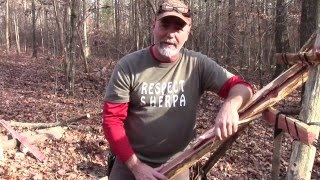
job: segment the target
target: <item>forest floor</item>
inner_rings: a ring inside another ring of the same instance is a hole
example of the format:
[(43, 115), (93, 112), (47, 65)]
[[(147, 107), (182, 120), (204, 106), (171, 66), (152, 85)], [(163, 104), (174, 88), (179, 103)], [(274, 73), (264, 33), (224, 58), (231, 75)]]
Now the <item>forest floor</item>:
[[(101, 127), (101, 116), (104, 87), (112, 70), (114, 61), (106, 59), (90, 59), (91, 73), (87, 74), (83, 73), (82, 62), (77, 63), (75, 87), (75, 96), (71, 98), (66, 96), (64, 85), (65, 78), (63, 72), (62, 59), (49, 59), (41, 57), (31, 60), (30, 54), (14, 55), (5, 55), (0, 53), (0, 119), (30, 123), (51, 123), (59, 121), (65, 121), (71, 118), (90, 113), (93, 117), (75, 123), (71, 126), (65, 127), (65, 132), (62, 138), (55, 140), (48, 140), (35, 145), (46, 157), (44, 162), (40, 162), (29, 153), (25, 154), (16, 149), (9, 150), (4, 152), (4, 157), (0, 162), (0, 179), (98, 179), (106, 175), (106, 153), (108, 149), (108, 144), (104, 137)], [(208, 179), (270, 179), (271, 171), (273, 132), (273, 128), (261, 119), (257, 119), (247, 128), (230, 148), (225, 155), (212, 169), (208, 175)], [(222, 100), (208, 93), (203, 96), (198, 112), (197, 131), (199, 135), (212, 126), (211, 122), (218, 110)], [(284, 140), (281, 154), (280, 179), (284, 178), (289, 161), (293, 139), (286, 134)], [(280, 109), (286, 107), (299, 106), (300, 92), (296, 91), (277, 105)], [(320, 154), (318, 148), (312, 174), (312, 179), (320, 179)], [(255, 86), (258, 78), (249, 73), (245, 78)], [(29, 130), (21, 127), (14, 127), (19, 133)], [(264, 81), (269, 83), (271, 74), (265, 74)], [(7, 133), (4, 128), (0, 128), (0, 135)], [(111, 67), (100, 73), (103, 67)]]

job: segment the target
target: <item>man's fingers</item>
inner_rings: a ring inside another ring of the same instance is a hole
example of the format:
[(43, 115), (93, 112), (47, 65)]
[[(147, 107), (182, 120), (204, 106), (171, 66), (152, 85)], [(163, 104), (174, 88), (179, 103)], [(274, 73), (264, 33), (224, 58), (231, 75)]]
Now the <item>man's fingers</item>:
[(156, 171), (155, 171), (153, 175), (158, 179), (161, 180), (168, 180), (168, 178), (164, 175)]
[(238, 123), (234, 123), (233, 125), (233, 129), (234, 131), (233, 130), (234, 133), (237, 132), (238, 128)]
[(227, 134), (228, 136), (232, 135), (234, 131), (233, 132), (234, 128), (233, 130), (233, 124), (231, 123), (227, 123)]
[(216, 127), (213, 129), (215, 129), (215, 133), (216, 137), (220, 140), (222, 140), (220, 128)]
[(164, 164), (158, 167), (154, 168), (157, 172), (160, 172), (164, 165)]
[(223, 139), (229, 136), (228, 135), (227, 125), (225, 124), (222, 125), (221, 134)]

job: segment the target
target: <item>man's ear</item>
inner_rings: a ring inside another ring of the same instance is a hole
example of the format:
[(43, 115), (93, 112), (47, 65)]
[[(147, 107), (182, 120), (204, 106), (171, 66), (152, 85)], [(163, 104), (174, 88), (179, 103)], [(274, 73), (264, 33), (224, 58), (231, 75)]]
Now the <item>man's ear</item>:
[(190, 35), (191, 35), (191, 24), (187, 31), (188, 35), (187, 36), (186, 42), (188, 40)]
[(152, 31), (155, 27), (156, 20), (154, 20), (151, 27), (152, 29)]

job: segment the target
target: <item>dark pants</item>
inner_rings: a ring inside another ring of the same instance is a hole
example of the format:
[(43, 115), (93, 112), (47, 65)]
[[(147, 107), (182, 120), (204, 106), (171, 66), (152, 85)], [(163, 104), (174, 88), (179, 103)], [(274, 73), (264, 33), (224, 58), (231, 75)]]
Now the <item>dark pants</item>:
[[(134, 176), (130, 170), (116, 158), (116, 159), (112, 168), (111, 173), (109, 177), (109, 180), (135, 180)], [(187, 171), (184, 171), (172, 178), (170, 179), (173, 180), (189, 180), (189, 170), (185, 170)]]

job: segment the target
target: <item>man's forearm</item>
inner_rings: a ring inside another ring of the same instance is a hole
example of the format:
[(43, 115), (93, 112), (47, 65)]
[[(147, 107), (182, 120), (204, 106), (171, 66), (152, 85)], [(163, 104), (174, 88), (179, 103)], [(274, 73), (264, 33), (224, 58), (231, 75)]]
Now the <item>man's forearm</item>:
[(252, 96), (253, 94), (252, 89), (247, 86), (243, 84), (237, 84), (231, 88), (227, 97), (225, 100), (225, 104), (226, 103), (230, 102), (232, 106), (238, 110), (246, 103), (247, 103)]
[(129, 169), (132, 171), (133, 170), (135, 166), (139, 165), (141, 163), (137, 156), (134, 154), (125, 162), (125, 164), (128, 168)]

